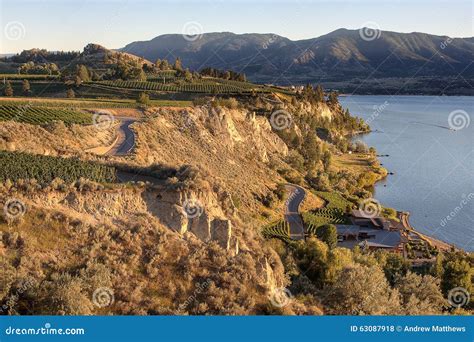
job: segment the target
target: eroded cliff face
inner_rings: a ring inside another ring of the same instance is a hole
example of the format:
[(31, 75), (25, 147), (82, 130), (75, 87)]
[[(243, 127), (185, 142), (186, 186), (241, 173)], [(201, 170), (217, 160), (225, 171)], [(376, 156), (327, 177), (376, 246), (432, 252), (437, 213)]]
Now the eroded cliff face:
[(65, 191), (40, 191), (21, 197), (24, 202), (31, 206), (55, 211), (59, 211), (72, 218), (79, 218), (84, 221), (93, 224), (106, 222), (113, 223), (120, 219), (144, 215), (159, 224), (183, 236), (188, 233), (192, 233), (203, 242), (215, 241), (232, 255), (236, 255), (239, 250), (239, 243), (237, 238), (232, 234), (233, 226), (231, 219), (228, 215), (229, 209), (224, 210), (218, 197), (211, 189), (189, 190), (170, 189), (154, 185), (137, 185), (133, 187), (118, 186), (113, 189), (98, 189), (86, 191), (80, 191), (71, 187)]
[(152, 117), (143, 122), (135, 123), (133, 127), (137, 133), (137, 145), (134, 154), (135, 161), (141, 165), (150, 165), (158, 163), (174, 166), (186, 164), (195, 166), (202, 170), (208, 177), (208, 181), (212, 184), (221, 184), (233, 197), (238, 199), (242, 206), (250, 208), (254, 207), (254, 195), (263, 195), (270, 189), (275, 188), (276, 183), (283, 181), (275, 170), (268, 166), (272, 161), (283, 160), (288, 153), (288, 149), (286, 145), (272, 130), (267, 118), (258, 116), (251, 112), (239, 109), (215, 108), (204, 106), (178, 110), (160, 109), (151, 113)]

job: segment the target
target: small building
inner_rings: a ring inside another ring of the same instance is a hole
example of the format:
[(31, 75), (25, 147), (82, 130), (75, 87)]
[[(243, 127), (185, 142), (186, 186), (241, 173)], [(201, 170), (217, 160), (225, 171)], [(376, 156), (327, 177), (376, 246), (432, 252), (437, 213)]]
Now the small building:
[(379, 216), (373, 217), (368, 215), (360, 210), (352, 210), (351, 215), (351, 222), (355, 225), (362, 227), (368, 228), (388, 230), (395, 230), (396, 228), (391, 220)]
[(352, 249), (356, 246), (360, 246), (361, 248), (376, 249), (383, 249), (399, 253), (403, 253), (404, 247), (406, 240), (399, 230), (390, 230), (379, 228), (362, 227), (357, 225), (336, 225), (338, 237), (338, 246)]

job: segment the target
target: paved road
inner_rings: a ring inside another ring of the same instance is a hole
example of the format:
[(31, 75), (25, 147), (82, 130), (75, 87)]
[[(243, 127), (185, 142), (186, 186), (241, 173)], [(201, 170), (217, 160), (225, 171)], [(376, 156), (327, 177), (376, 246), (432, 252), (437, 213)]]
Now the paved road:
[(286, 200), (285, 205), (285, 220), (289, 223), (290, 227), (290, 237), (295, 240), (304, 240), (304, 228), (303, 221), (299, 212), (299, 207), (301, 203), (305, 197), (305, 190), (301, 187), (296, 185), (286, 184), (285, 187), (288, 194), (287, 202)]
[(116, 118), (121, 121), (118, 133), (119, 135), (117, 142), (107, 154), (110, 155), (120, 156), (127, 155), (134, 148), (135, 144), (135, 137), (134, 133), (129, 126), (137, 120), (133, 118)]

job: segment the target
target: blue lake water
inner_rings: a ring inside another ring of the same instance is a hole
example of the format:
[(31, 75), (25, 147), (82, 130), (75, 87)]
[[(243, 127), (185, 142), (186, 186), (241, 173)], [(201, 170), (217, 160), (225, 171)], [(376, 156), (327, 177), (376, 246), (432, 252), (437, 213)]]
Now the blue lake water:
[(389, 157), (380, 157), (380, 161), (388, 171), (395, 173), (376, 185), (374, 197), (384, 205), (411, 213), (410, 222), (418, 231), (455, 245), (469, 251), (474, 251), (474, 97), (398, 96), (349, 96), (340, 98), (341, 104), (349, 109), (352, 114), (364, 118), (370, 125), (373, 132), (359, 138), (370, 146), (374, 146), (380, 156), (388, 153)]

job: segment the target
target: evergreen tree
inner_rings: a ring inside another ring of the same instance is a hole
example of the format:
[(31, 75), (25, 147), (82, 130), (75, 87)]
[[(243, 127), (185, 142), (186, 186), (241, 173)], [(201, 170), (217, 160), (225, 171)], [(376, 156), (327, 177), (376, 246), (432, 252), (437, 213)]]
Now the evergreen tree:
[(316, 233), (317, 237), (327, 244), (330, 249), (334, 249), (337, 245), (337, 230), (336, 226), (331, 224), (329, 224), (318, 227)]
[(178, 71), (183, 71), (182, 63), (180, 58), (178, 58), (180, 57), (176, 58), (174, 65), (174, 69)]
[(328, 105), (333, 107), (337, 105), (339, 103), (338, 96), (337, 92), (333, 92), (335, 91), (331, 92), (330, 93), (328, 97), (327, 103)]
[(13, 94), (13, 89), (9, 80), (8, 82), (7, 80), (6, 85), (4, 91), (4, 95), (10, 97), (12, 97), (14, 93)]
[(140, 92), (137, 99), (137, 103), (138, 103), (142, 104), (147, 105), (150, 103), (150, 99), (148, 94), (144, 92)]
[(453, 252), (445, 254), (442, 264), (443, 262), (443, 271), (441, 283), (441, 287), (444, 294), (447, 295), (452, 288), (461, 287), (467, 290), (465, 291), (471, 292), (472, 285), (471, 281), (472, 271), (470, 263), (462, 253)]
[(315, 90), (314, 97), (314, 98), (316, 102), (324, 102), (324, 93), (323, 89), (321, 85), (318, 85)]
[(332, 156), (330, 151), (328, 150), (324, 151), (324, 152), (322, 156), (322, 160), (323, 164), (325, 170), (328, 171), (330, 166)]
[(28, 95), (30, 91), (30, 85), (29, 81), (25, 79), (24, 81), (23, 79), (22, 86), (22, 90), (25, 95)]

